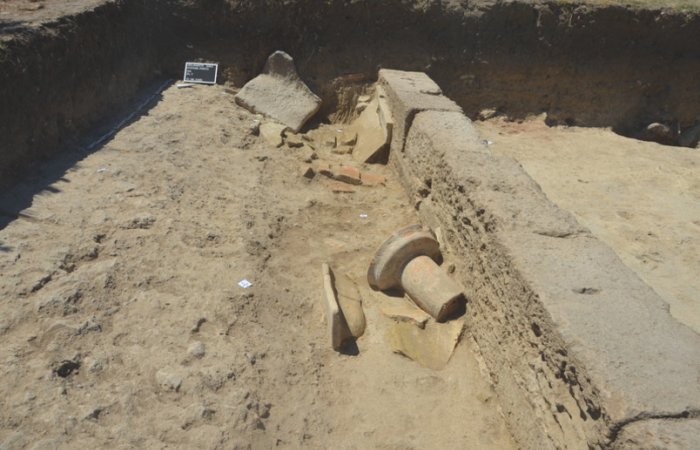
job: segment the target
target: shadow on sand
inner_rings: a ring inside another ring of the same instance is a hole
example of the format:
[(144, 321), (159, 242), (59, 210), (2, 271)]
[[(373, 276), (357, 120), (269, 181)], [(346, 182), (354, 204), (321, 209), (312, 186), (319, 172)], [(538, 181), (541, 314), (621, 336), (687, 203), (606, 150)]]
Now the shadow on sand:
[[(80, 167), (80, 161), (104, 147), (119, 131), (148, 113), (156, 104), (162, 100), (162, 92), (173, 83), (173, 80), (161, 81), (140, 92), (132, 102), (116, 114), (88, 133), (77, 142), (65, 145), (64, 149), (39, 166), (24, 180), (0, 192), (0, 231), (16, 219), (34, 220), (34, 218), (22, 212), (31, 206), (36, 195), (44, 193), (56, 194), (61, 192), (60, 188), (55, 185), (59, 182), (66, 183), (71, 182), (64, 176), (69, 169)], [(10, 247), (4, 246), (0, 241), (0, 251), (9, 251)]]

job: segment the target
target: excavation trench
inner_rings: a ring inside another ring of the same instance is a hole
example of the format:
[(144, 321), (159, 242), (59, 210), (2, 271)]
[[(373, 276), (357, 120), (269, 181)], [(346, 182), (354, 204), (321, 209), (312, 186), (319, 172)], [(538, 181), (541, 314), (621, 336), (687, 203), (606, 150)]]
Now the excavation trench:
[[(388, 194), (364, 191), (348, 203), (327, 192), (319, 197), (306, 186), (300, 192), (289, 190), (293, 179), (284, 168), (300, 162), (251, 142), (247, 126), (255, 118), (234, 106), (231, 93), (259, 73), (269, 53), (281, 49), (293, 55), (300, 76), (324, 100), (320, 111), (303, 131), (343, 125), (354, 118), (358, 96), (373, 92), (380, 68), (426, 72), (471, 120), (498, 117), (512, 124), (539, 115), (547, 125), (610, 128), (625, 136), (643, 137), (644, 129), (655, 121), (666, 125), (678, 135), (700, 125), (700, 51), (694, 41), (700, 35), (700, 15), (689, 13), (546, 2), (482, 4), (480, 7), (441, 2), (110, 1), (35, 28), (16, 20), (11, 25), (0, 20), (0, 185), (5, 188), (0, 221), (7, 230), (0, 240), (4, 271), (3, 296), (22, 300), (23, 308), (1, 324), (11, 342), (37, 342), (42, 359), (78, 360), (86, 356), (62, 354), (59, 345), (84, 353), (86, 344), (74, 337), (87, 335), (101, 326), (103, 338), (133, 354), (87, 351), (87, 359), (81, 365), (118, 367), (117, 377), (138, 369), (138, 360), (149, 357), (141, 346), (158, 345), (158, 337), (144, 329), (130, 335), (128, 329), (143, 314), (153, 314), (156, 329), (168, 322), (169, 352), (187, 320), (203, 326), (205, 338), (213, 353), (224, 360), (233, 341), (242, 359), (229, 368), (212, 364), (195, 375), (191, 357), (180, 364), (197, 383), (181, 389), (201, 403), (195, 408), (172, 391), (148, 399), (176, 409), (175, 418), (143, 425), (131, 443), (179, 442), (181, 430), (195, 429), (209, 443), (297, 446), (332, 445), (317, 435), (326, 433), (339, 439), (373, 438), (378, 445), (429, 447), (437, 442), (445, 449), (465, 443), (498, 449), (514, 445), (510, 433), (523, 448), (605, 448), (615, 444), (621, 421), (606, 409), (597, 385), (557, 332), (549, 316), (490, 228), (489, 209), (478, 204), (479, 187), (437, 172), (420, 152), (410, 166), (395, 160), (376, 169), (392, 179)], [(358, 279), (372, 250), (393, 228), (420, 220), (447, 233), (456, 274), (471, 295), (468, 313), (476, 344), (468, 338), (445, 374), (407, 371), (404, 377), (397, 374), (379, 350), (377, 336), (369, 336), (368, 357), (361, 359), (359, 374), (371, 374), (372, 364), (380, 365), (382, 374), (361, 399), (379, 395), (387, 402), (359, 419), (363, 405), (343, 408), (333, 403), (352, 398), (362, 379), (351, 376), (335, 398), (333, 382), (344, 383), (342, 373), (352, 370), (352, 359), (335, 364), (302, 337), (275, 336), (272, 331), (279, 320), (291, 321), (283, 330), (293, 335), (317, 316), (304, 284), (314, 282), (303, 269), (315, 269), (327, 257)], [(449, 405), (449, 414), (483, 415), (488, 422), (465, 420), (469, 433), (483, 434), (475, 442), (450, 421), (448, 437), (438, 431), (443, 422), (430, 414), (420, 416), (429, 429), (421, 436), (396, 437), (412, 421), (409, 413), (389, 421), (386, 434), (371, 425), (405, 402), (379, 382), (421, 386), (411, 408), (445, 401), (444, 391), (459, 396), (462, 406)], [(246, 256), (257, 275), (256, 286), (267, 276), (277, 286), (289, 285), (289, 305), (273, 286), (254, 294), (213, 288), (217, 277), (196, 280), (200, 265), (219, 273), (233, 270), (237, 281), (247, 274), (217, 259), (243, 264)], [(184, 61), (215, 61), (221, 65), (219, 86), (179, 90), (167, 81), (180, 79)], [(54, 229), (87, 227), (90, 236), (73, 235), (62, 243), (69, 248), (43, 260), (41, 247), (22, 243), (38, 230), (53, 223)], [(144, 391), (122, 391), (87, 415), (97, 421), (103, 411), (112, 432), (119, 432), (110, 415), (134, 418), (147, 405), (134, 399)], [(98, 255), (144, 258), (144, 265), (158, 267), (167, 235), (180, 239), (165, 260), (166, 270), (140, 274), (139, 264), (125, 264)], [(179, 298), (178, 288), (191, 296), (203, 295), (214, 317), (188, 317), (186, 321), (167, 309), (171, 303), (196, 316), (198, 303)], [(10, 413), (3, 416), (3, 438), (22, 442), (22, 426)], [(215, 178), (223, 183), (210, 193), (196, 183), (216, 183), (206, 171), (241, 165), (241, 180), (221, 170)], [(82, 216), (81, 188), (110, 212)], [(173, 370), (150, 364), (143, 375), (173, 384)], [(71, 426), (76, 436), (90, 436), (98, 446), (105, 437), (85, 424)], [(225, 406), (215, 404), (219, 390), (246, 409), (229, 414)], [(306, 398), (292, 388), (311, 379), (321, 394)], [(233, 422), (237, 432), (247, 433), (240, 443), (218, 429)], [(221, 156), (206, 149), (243, 148), (245, 156)], [(279, 394), (290, 405), (283, 407), (270, 397), (277, 382), (289, 392)], [(380, 217), (370, 226), (350, 224), (368, 211)], [(461, 363), (476, 387), (468, 388), (459, 382)], [(41, 334), (29, 332), (35, 313), (44, 323)], [(244, 392), (231, 384), (238, 378), (257, 387)], [(260, 187), (242, 201), (241, 183)], [(287, 337), (294, 345), (297, 356), (283, 357)], [(566, 239), (570, 234), (539, 230), (540, 236)], [(307, 416), (292, 414), (295, 402), (313, 412)], [(195, 252), (197, 262), (187, 263), (180, 246)], [(653, 410), (648, 417), (674, 416), (683, 412)], [(359, 232), (374, 238), (351, 246)], [(246, 344), (246, 335), (274, 344)], [(312, 252), (305, 243), (317, 239), (324, 243)], [(17, 265), (21, 255), (40, 268)], [(93, 295), (97, 307), (77, 306)], [(483, 128), (495, 141), (502, 129)], [(270, 354), (285, 359), (280, 367), (270, 363)], [(512, 308), (494, 299), (519, 299)], [(216, 210), (238, 218), (232, 226)], [(88, 378), (87, 371), (75, 383), (100, 383)], [(56, 323), (61, 316), (85, 323)], [(101, 136), (109, 136), (101, 146), (89, 145)], [(292, 415), (286, 420), (275, 414), (275, 408)], [(27, 415), (39, 406), (23, 403)], [(358, 422), (358, 430), (336, 430)], [(68, 204), (75, 218), (59, 210)], [(284, 259), (305, 254), (296, 264)], [(591, 286), (573, 287), (588, 295)], [(54, 192), (61, 203), (43, 197)], [(246, 238), (238, 242), (229, 227)], [(227, 342), (207, 341), (218, 334)], [(125, 303), (147, 304), (130, 310)], [(327, 406), (335, 419), (323, 418)], [(399, 187), (399, 172), (408, 200)], [(144, 112), (131, 116), (138, 105)], [(487, 385), (494, 381), (497, 395)]]
[(180, 78), (183, 60), (213, 60), (222, 63), (222, 80), (239, 86), (259, 72), (267, 55), (278, 48), (293, 54), (302, 77), (325, 101), (321, 116), (333, 113), (344, 84), (375, 80), (378, 67), (425, 71), (474, 119), (486, 108), (514, 119), (546, 113), (548, 123), (613, 128), (626, 135), (638, 135), (649, 123), (660, 122), (682, 132), (698, 125), (700, 91), (696, 75), (700, 65), (695, 39), (700, 27), (697, 13), (549, 3), (511, 3), (464, 7), (434, 3), (415, 4), (394, 0), (378, 4), (362, 2), (290, 2), (282, 7), (274, 2), (207, 1), (195, 2), (122, 0), (102, 4), (79, 14), (48, 21), (37, 29), (20, 20), (2, 23), (0, 56), (3, 66), (0, 82), (2, 149), (1, 156), (2, 184), (10, 184), (37, 162), (74, 144), (74, 140), (136, 94), (138, 89), (161, 78)]

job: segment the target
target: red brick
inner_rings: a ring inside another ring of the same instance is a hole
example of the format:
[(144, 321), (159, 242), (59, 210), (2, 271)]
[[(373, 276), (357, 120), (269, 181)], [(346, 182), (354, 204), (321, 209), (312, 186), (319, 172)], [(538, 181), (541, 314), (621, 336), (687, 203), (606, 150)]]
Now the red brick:
[(349, 166), (340, 166), (334, 170), (334, 177), (336, 180), (351, 184), (358, 185), (362, 183), (361, 178), (360, 172), (357, 168)]
[(363, 172), (360, 177), (362, 184), (370, 186), (385, 185), (386, 183), (386, 177), (379, 175), (375, 174), (371, 174)]
[(356, 189), (353, 187), (341, 182), (334, 182), (329, 185), (330, 189), (335, 193), (355, 193)]

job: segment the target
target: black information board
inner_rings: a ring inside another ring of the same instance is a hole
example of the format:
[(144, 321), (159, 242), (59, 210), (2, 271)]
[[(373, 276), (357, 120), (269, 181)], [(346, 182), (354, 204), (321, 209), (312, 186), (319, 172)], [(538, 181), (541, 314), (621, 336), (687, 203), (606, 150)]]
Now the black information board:
[(202, 63), (186, 62), (183, 80), (185, 82), (211, 84), (215, 84), (217, 79), (218, 69), (218, 64), (212, 63)]

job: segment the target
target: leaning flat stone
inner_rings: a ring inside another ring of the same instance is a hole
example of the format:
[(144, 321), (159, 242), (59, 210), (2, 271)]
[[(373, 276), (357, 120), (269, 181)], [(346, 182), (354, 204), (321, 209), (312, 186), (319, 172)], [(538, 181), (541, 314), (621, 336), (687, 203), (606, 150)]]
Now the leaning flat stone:
[(353, 336), (342, 314), (338, 304), (334, 287), (332, 273), (328, 264), (322, 264), (323, 288), (323, 293), (322, 297), (326, 310), (326, 314), (328, 329), (331, 345), (334, 350), (340, 350), (345, 342)]
[(235, 97), (236, 103), (254, 113), (260, 113), (272, 118), (284, 124), (296, 132), (317, 112), (321, 104), (321, 99), (314, 94), (299, 77), (295, 69), (293, 59), (286, 53), (278, 51), (268, 57), (266, 65), (262, 74), (248, 82)]
[(422, 366), (435, 370), (441, 370), (447, 365), (461, 336), (465, 323), (464, 318), (444, 323), (438, 323), (431, 320), (427, 322), (424, 329), (420, 328), (409, 322), (400, 322), (392, 321), (389, 327), (388, 338), (391, 347), (394, 352), (401, 354), (415, 361)]
[(356, 283), (347, 276), (343, 274), (338, 274), (331, 272), (337, 297), (336, 298), (342, 314), (353, 337), (358, 338), (364, 334), (366, 323), (365, 317), (362, 306), (362, 299), (358, 290)]
[(357, 139), (353, 153), (353, 159), (358, 162), (377, 163), (386, 163), (388, 159), (388, 153), (390, 138), (386, 127), (382, 126), (378, 112), (379, 108), (379, 100), (375, 97), (368, 105), (367, 107), (351, 125), (352, 129), (356, 132)]

